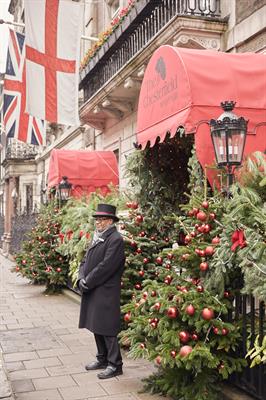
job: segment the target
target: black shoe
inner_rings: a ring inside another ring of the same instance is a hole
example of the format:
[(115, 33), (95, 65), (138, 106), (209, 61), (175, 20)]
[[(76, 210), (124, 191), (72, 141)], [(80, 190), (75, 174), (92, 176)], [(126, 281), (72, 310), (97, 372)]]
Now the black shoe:
[(99, 379), (106, 379), (111, 378), (116, 376), (124, 374), (123, 373), (122, 366), (115, 367), (111, 366), (107, 366), (107, 368), (102, 372), (97, 375)]
[(106, 369), (107, 365), (108, 365), (107, 362), (97, 361), (99, 360), (92, 362), (86, 365), (85, 368), (87, 371), (101, 369)]

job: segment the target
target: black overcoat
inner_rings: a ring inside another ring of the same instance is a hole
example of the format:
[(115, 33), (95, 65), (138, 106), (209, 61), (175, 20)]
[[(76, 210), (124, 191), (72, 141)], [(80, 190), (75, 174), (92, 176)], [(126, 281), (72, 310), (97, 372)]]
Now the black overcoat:
[(92, 332), (100, 335), (109, 336), (116, 336), (120, 330), (120, 304), (121, 278), (124, 268), (125, 261), (124, 242), (116, 227), (112, 227), (103, 233), (101, 240), (96, 244), (90, 246), (83, 261), (80, 265), (78, 280), (84, 278), (89, 289), (88, 293), (82, 293), (80, 313), (79, 328), (86, 328)]

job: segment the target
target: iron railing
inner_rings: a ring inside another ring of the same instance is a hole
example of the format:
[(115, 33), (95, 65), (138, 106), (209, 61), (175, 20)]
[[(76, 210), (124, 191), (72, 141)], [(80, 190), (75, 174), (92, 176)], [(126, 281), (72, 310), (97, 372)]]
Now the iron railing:
[(192, 16), (202, 17), (213, 20), (221, 17), (220, 0), (155, 0), (151, 1), (141, 0), (136, 4), (136, 8), (130, 12), (123, 24), (113, 33), (109, 39), (110, 42), (113, 35), (116, 35), (116, 40), (111, 47), (107, 48), (100, 58), (100, 51), (93, 61), (93, 58), (80, 74), (80, 89), (84, 89), (84, 101), (88, 100), (103, 86), (139, 52), (145, 48), (156, 35), (176, 16)]
[[(235, 299), (234, 306), (234, 310), (233, 318), (236, 320), (241, 320), (242, 326), (242, 346), (240, 356), (244, 358), (249, 350), (247, 347), (247, 342), (251, 342), (249, 348), (253, 347), (255, 339), (258, 335), (260, 346), (262, 343), (263, 338), (266, 333), (266, 322), (265, 303), (256, 301), (253, 296), (242, 295), (238, 294)], [(244, 369), (241, 374), (233, 374), (230, 379), (231, 382), (242, 390), (251, 395), (258, 400), (262, 400), (266, 399), (266, 364), (261, 364), (252, 368), (248, 367)]]

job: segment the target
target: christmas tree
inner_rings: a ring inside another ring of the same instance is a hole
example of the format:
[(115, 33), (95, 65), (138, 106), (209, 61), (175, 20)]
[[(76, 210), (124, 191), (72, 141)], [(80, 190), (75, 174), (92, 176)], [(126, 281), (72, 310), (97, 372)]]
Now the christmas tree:
[(35, 225), (32, 229), (28, 236), (28, 240), (24, 241), (22, 245), (22, 251), (15, 256), (16, 265), (13, 271), (18, 273), (26, 277), (32, 282), (46, 285), (46, 292), (49, 293), (60, 291), (67, 281), (68, 269), (68, 263), (67, 258), (58, 253), (57, 250), (58, 237), (60, 230), (61, 219), (63, 211), (58, 208), (56, 203), (53, 202), (46, 206), (42, 206)]

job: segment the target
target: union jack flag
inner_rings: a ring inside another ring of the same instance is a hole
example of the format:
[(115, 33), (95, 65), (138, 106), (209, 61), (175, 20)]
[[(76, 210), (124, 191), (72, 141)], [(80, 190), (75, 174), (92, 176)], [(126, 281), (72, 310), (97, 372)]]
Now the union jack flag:
[(42, 145), (44, 140), (45, 125), (44, 121), (31, 116), (25, 112), (26, 100), (26, 81), (25, 58), (25, 37), (23, 34), (10, 30), (10, 36), (7, 57), (4, 85), (3, 119), (7, 139), (11, 138), (15, 138), (20, 141), (36, 145)]

